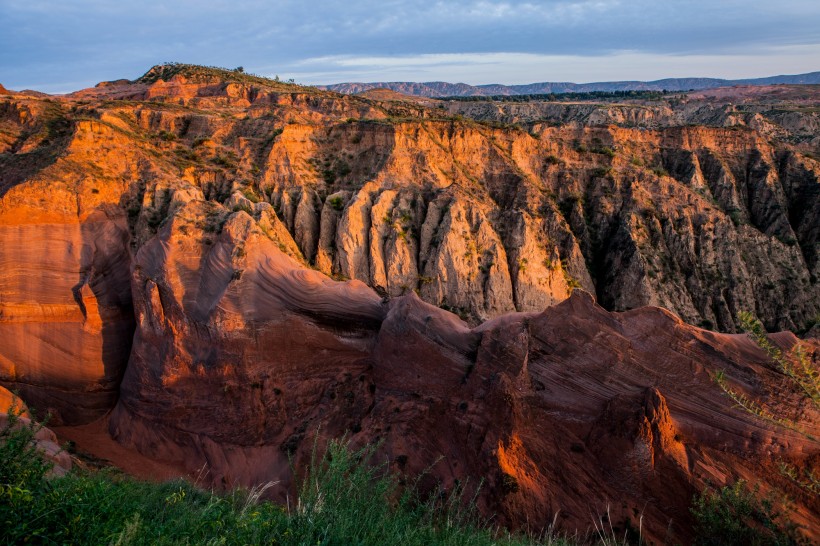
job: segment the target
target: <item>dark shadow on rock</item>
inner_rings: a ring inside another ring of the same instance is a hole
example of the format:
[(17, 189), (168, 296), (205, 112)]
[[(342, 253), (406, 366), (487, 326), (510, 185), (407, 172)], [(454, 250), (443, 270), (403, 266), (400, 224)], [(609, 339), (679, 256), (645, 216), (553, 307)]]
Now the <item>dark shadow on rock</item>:
[(83, 243), (79, 282), (73, 289), (75, 298), (88, 321), (88, 311), (81, 295), (83, 287), (87, 284), (97, 301), (99, 315), (101, 322), (103, 377), (100, 382), (101, 389), (112, 393), (110, 404), (104, 411), (110, 410), (116, 401), (118, 391), (130, 354), (135, 328), (134, 310), (131, 291), (131, 255), (129, 249), (130, 235), (125, 212), (117, 206), (103, 205), (90, 214), (81, 226)]

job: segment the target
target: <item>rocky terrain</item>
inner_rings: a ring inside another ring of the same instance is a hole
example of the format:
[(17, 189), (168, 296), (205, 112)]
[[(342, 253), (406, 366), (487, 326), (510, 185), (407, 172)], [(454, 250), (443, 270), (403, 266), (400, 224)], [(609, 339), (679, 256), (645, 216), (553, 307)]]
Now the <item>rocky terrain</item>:
[[(431, 467), (429, 489), (484, 479), (479, 506), (505, 524), (541, 529), (557, 518), (563, 529), (584, 529), (609, 504), (616, 526), (644, 524), (645, 535), (659, 541), (690, 536), (690, 497), (708, 482), (722, 484), (739, 478), (786, 491), (795, 499), (794, 518), (811, 531), (820, 527), (818, 500), (802, 493), (777, 471), (776, 459), (817, 470), (820, 444), (734, 409), (712, 378), (723, 369), (731, 385), (797, 421), (816, 438), (820, 416), (798, 398), (755, 345), (737, 332), (737, 313), (752, 310), (771, 330), (807, 330), (820, 312), (818, 241), (820, 226), (820, 164), (787, 137), (813, 119), (809, 111), (792, 126), (767, 117), (768, 124), (676, 124), (676, 109), (655, 126), (654, 114), (618, 122), (618, 106), (590, 106), (611, 116), (595, 119), (579, 104), (567, 120), (521, 119), (519, 126), (451, 104), (346, 96), (230, 72), (178, 65), (155, 67), (139, 80), (109, 82), (70, 95), (50, 97), (4, 91), (0, 106), (0, 382), (40, 411), (51, 411), (53, 425), (80, 425), (108, 415), (111, 435), (125, 446), (194, 471), (206, 467), (208, 480), (224, 487), (279, 479), (282, 499), (291, 481), (289, 459), (304, 461), (318, 438), (350, 434), (355, 443), (377, 442), (396, 470), (412, 475)], [(775, 339), (786, 348), (798, 339), (786, 332)]]
[(535, 127), (540, 123), (555, 124), (579, 123), (588, 126), (602, 126), (615, 125), (627, 128), (640, 127), (650, 129), (690, 126), (749, 128), (771, 141), (789, 144), (815, 158), (820, 157), (820, 86), (752, 86), (724, 88), (679, 94), (620, 100), (616, 97), (569, 101), (528, 100), (519, 102), (514, 96), (505, 101), (479, 100), (462, 101), (458, 99), (436, 102), (441, 108), (445, 105), (450, 114), (463, 115), (474, 119)]

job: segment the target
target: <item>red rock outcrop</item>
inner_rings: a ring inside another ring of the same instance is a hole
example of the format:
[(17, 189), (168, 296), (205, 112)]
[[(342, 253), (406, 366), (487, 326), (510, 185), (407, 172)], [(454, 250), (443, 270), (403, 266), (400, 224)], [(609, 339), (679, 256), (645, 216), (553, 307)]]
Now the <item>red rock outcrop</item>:
[[(676, 114), (656, 124), (636, 119), (637, 129), (617, 120), (591, 119), (584, 110), (652, 112), (643, 105), (546, 104), (573, 112), (584, 125), (526, 122), (530, 134), (516, 128), (482, 125), (442, 118), (442, 110), (407, 102), (348, 97), (227, 73), (217, 74), (159, 66), (135, 83), (117, 81), (58, 100), (19, 96), (4, 101), (0, 182), (6, 189), (36, 176), (45, 164), (47, 179), (80, 171), (119, 181), (120, 206), (128, 211), (134, 249), (166, 218), (162, 192), (183, 180), (201, 189), (206, 199), (235, 208), (240, 202), (227, 202), (235, 192), (272, 203), (308, 264), (328, 274), (358, 279), (392, 296), (415, 290), (428, 302), (450, 308), (475, 323), (512, 310), (533, 311), (566, 298), (571, 286), (585, 287), (608, 310), (625, 310), (643, 305), (662, 305), (694, 324), (735, 332), (737, 312), (753, 309), (770, 329), (807, 329), (820, 311), (818, 236), (818, 163), (786, 142), (803, 137), (795, 132), (770, 133), (748, 127), (690, 127), (672, 103), (663, 107)], [(64, 161), (63, 152), (80, 146), (89, 152)], [(810, 122), (814, 114), (806, 108), (792, 112)], [(454, 279), (470, 279), (466, 291), (454, 284)], [(682, 112), (703, 110), (686, 102)], [(160, 200), (142, 203), (144, 195)], [(7, 197), (3, 208), (15, 207)]]
[[(16, 110), (25, 121), (16, 148), (32, 146), (30, 151), (5, 154), (0, 183), (0, 332), (0, 381), (17, 390), (39, 412), (52, 412), (52, 424), (85, 422), (109, 410), (116, 400), (118, 387), (130, 350), (133, 322), (130, 283), (129, 229), (125, 210), (118, 205), (128, 187), (122, 178), (131, 167), (132, 152), (120, 154), (116, 147), (128, 145), (105, 125), (87, 121), (71, 123), (61, 119), (61, 107), (46, 105), (45, 121), (29, 114), (42, 106), (41, 101), (28, 99)], [(35, 159), (51, 158), (43, 164), (31, 163)], [(37, 135), (44, 124), (46, 135)]]
[[(0, 100), (0, 380), (18, 390), (33, 407), (66, 424), (87, 423), (111, 410), (111, 433), (125, 445), (198, 471), (205, 464), (213, 484), (228, 485), (280, 479), (283, 493), (291, 483), (289, 456), (298, 463), (311, 453), (312, 439), (350, 434), (355, 443), (377, 442), (399, 471), (415, 474), (433, 465), (430, 478), (444, 486), (484, 479), (480, 507), (506, 524), (540, 529), (556, 516), (564, 529), (586, 529), (608, 502), (615, 525), (635, 525), (642, 512), (646, 537), (687, 540), (690, 497), (708, 481), (720, 484), (743, 477), (794, 496), (796, 520), (811, 530), (819, 528), (817, 499), (806, 498), (776, 470), (776, 458), (816, 470), (820, 445), (801, 435), (781, 430), (735, 409), (711, 378), (722, 369), (731, 384), (818, 435), (818, 412), (800, 405), (786, 382), (746, 337), (700, 330), (694, 323), (734, 332), (738, 311), (754, 310), (770, 328), (805, 328), (818, 312), (818, 163), (789, 145), (748, 128), (531, 125), (532, 132), (450, 118), (420, 104), (347, 97), (234, 73), (166, 65), (133, 82), (118, 81), (61, 98), (17, 94)], [(777, 338), (786, 347), (797, 340), (790, 334)]]
[[(647, 535), (660, 539), (668, 531), (686, 538), (689, 498), (707, 482), (724, 483), (740, 477), (800, 494), (776, 471), (775, 458), (813, 466), (820, 446), (799, 434), (774, 430), (769, 424), (735, 409), (711, 378), (719, 369), (749, 395), (766, 400), (768, 385), (784, 385), (772, 370), (763, 366), (766, 357), (744, 336), (716, 334), (690, 327), (663, 310), (646, 308), (619, 315), (607, 313), (582, 292), (542, 313), (507, 315), (472, 329), (452, 314), (423, 302), (412, 293), (385, 302), (360, 282), (334, 283), (278, 249), (294, 251), (294, 244), (265, 203), (227, 215), (221, 232), (206, 236), (185, 227), (207, 222), (208, 206), (200, 200), (179, 204), (169, 222), (135, 256), (134, 293), (138, 326), (131, 358), (111, 424), (113, 435), (127, 446), (197, 469), (205, 467), (216, 485), (249, 484), (271, 479), (290, 483), (289, 456), (300, 462), (310, 455), (315, 433), (331, 438), (348, 432), (357, 443), (383, 442), (382, 452), (402, 471), (417, 474), (441, 457), (430, 474), (448, 488), (458, 481), (485, 479), (482, 507), (510, 525), (547, 526), (557, 512), (563, 528), (588, 528), (592, 513), (608, 504), (616, 525), (636, 525), (641, 514)], [(772, 400), (778, 411), (801, 420), (810, 434), (817, 434), (818, 412)], [(816, 525), (816, 502), (806, 498), (797, 516), (806, 524)]]
[[(280, 480), (282, 496), (291, 480), (288, 460), (303, 461), (310, 456), (314, 436), (334, 437), (347, 433), (357, 443), (381, 442), (380, 452), (399, 470), (414, 475), (432, 466), (431, 475), (446, 489), (469, 480), (485, 480), (479, 502), (486, 513), (497, 513), (500, 523), (537, 529), (548, 526), (556, 515), (563, 529), (586, 529), (608, 503), (615, 527), (643, 524), (647, 538), (685, 540), (689, 535), (689, 499), (707, 483), (723, 484), (739, 478), (788, 491), (799, 500), (794, 517), (811, 530), (819, 523), (817, 499), (805, 496), (777, 471), (777, 459), (815, 468), (820, 444), (736, 409), (712, 378), (721, 369), (734, 387), (772, 405), (774, 411), (799, 421), (809, 435), (817, 436), (820, 413), (798, 404), (796, 396), (776, 396), (788, 384), (766, 364), (766, 356), (745, 336), (712, 333), (689, 326), (664, 310), (649, 307), (617, 315), (603, 310), (583, 291), (541, 313), (509, 314), (472, 329), (452, 314), (423, 302), (414, 293), (385, 301), (360, 282), (335, 283), (278, 250), (290, 242), (268, 236), (244, 210), (229, 215), (221, 233), (206, 241), (181, 229), (202, 220), (203, 203), (183, 204), (168, 224), (136, 255), (134, 292), (138, 323), (132, 355), (111, 424), (113, 436), (128, 446), (187, 466), (191, 470), (207, 467), (209, 479), (222, 486)], [(266, 223), (268, 210), (261, 206), (255, 212)], [(793, 336), (778, 338), (786, 346), (796, 342)]]

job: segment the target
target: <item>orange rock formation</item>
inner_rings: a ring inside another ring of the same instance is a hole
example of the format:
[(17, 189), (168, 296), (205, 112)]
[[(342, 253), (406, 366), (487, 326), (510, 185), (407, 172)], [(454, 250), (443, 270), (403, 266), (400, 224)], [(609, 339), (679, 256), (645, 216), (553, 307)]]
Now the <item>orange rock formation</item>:
[[(323, 438), (349, 433), (355, 443), (378, 441), (399, 472), (418, 473), (437, 461), (429, 475), (447, 489), (466, 480), (485, 479), (479, 506), (505, 524), (539, 529), (557, 518), (563, 529), (586, 529), (609, 502), (615, 526), (644, 524), (645, 537), (685, 541), (690, 533), (689, 499), (707, 482), (722, 484), (741, 477), (793, 495), (796, 521), (817, 533), (820, 507), (777, 472), (776, 459), (817, 470), (820, 444), (735, 410), (711, 377), (721, 369), (735, 389), (767, 402), (817, 436), (820, 415), (800, 403), (760, 350), (742, 335), (709, 332), (694, 325), (735, 332), (738, 311), (754, 310), (770, 328), (806, 328), (818, 312), (819, 164), (782, 136), (798, 129), (767, 118), (736, 127), (680, 126), (676, 118), (619, 106), (592, 116), (582, 104), (567, 116), (584, 120), (559, 124), (524, 119), (526, 129), (448, 118), (439, 106), (338, 95), (239, 74), (163, 65), (134, 82), (115, 81), (61, 98), (19, 94), (0, 97), (0, 379), (38, 411), (52, 411), (55, 425), (89, 423), (110, 411), (110, 433), (124, 445), (195, 471), (206, 464), (212, 483), (228, 486), (280, 479), (282, 496), (290, 483), (289, 456), (304, 462), (317, 432)], [(797, 338), (782, 334), (777, 342), (790, 347)]]

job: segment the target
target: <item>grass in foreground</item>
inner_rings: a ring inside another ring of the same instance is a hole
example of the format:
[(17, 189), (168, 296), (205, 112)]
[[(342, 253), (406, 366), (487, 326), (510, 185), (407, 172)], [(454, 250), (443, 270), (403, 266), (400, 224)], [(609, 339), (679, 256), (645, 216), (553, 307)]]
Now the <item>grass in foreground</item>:
[(315, 458), (302, 484), (297, 504), (289, 509), (260, 499), (261, 489), (220, 494), (203, 491), (184, 480), (159, 484), (138, 481), (113, 471), (73, 472), (62, 478), (45, 478), (49, 467), (31, 444), (34, 429), (13, 425), (0, 432), (0, 544), (236, 544), (363, 545), (374, 544), (513, 545), (533, 543), (529, 540), (484, 528), (474, 512), (463, 507), (460, 497), (448, 502), (423, 502), (399, 489), (396, 481), (381, 468), (369, 466), (372, 450), (352, 452), (344, 442), (332, 442), (323, 456)]

